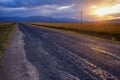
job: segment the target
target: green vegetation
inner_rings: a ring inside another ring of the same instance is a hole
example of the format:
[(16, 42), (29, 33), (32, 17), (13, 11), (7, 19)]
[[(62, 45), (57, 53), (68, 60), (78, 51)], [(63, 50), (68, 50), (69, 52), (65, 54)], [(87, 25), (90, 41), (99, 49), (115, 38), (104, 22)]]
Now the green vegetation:
[(43, 22), (39, 23), (35, 22), (37, 23), (29, 23), (32, 24), (40, 26), (43, 26), (49, 28), (59, 29), (62, 30), (75, 32), (81, 34), (83, 34), (96, 37), (109, 40), (114, 41), (120, 42), (120, 23), (113, 23), (101, 22), (97, 22), (83, 23), (41, 23)]
[(8, 42), (8, 41), (10, 38), (12, 32), (15, 27), (15, 23), (10, 23), (0, 22), (0, 60), (1, 62), (2, 53), (5, 49), (6, 45)]

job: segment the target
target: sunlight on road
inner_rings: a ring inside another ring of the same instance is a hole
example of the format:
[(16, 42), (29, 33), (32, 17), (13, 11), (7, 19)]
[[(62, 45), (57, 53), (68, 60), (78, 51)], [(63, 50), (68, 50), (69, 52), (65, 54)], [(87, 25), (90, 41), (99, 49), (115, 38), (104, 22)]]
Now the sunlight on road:
[(101, 54), (101, 53), (105, 55), (110, 55), (108, 56), (114, 57), (119, 60), (120, 60), (120, 57), (110, 52), (105, 46), (101, 46), (92, 44), (88, 45), (92, 47), (90, 48), (99, 54)]

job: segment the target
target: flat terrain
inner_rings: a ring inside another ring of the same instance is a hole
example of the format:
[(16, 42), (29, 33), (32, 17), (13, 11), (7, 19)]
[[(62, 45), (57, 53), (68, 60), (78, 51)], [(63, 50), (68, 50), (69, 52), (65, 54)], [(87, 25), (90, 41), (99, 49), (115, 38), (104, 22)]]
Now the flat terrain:
[(32, 24), (40, 26), (43, 26), (48, 28), (52, 28), (56, 29), (61, 30), (69, 31), (81, 34), (83, 34), (96, 37), (99, 38), (105, 39), (113, 41), (117, 41), (120, 42), (120, 23), (115, 23), (101, 22), (91, 22), (77, 23), (55, 23), (53, 22), (49, 23), (39, 22), (35, 22), (33, 23), (29, 23)]
[(39, 80), (38, 78), (38, 74), (36, 70), (26, 58), (26, 55), (24, 49), (24, 45), (23, 36), (24, 36), (22, 32), (20, 31), (18, 27), (16, 27), (13, 33), (13, 35), (12, 35), (7, 47), (6, 46), (6, 51), (5, 49), (4, 54), (2, 62), (2, 74), (0, 76), (1, 77), (0, 80)]
[(19, 27), (22, 32), (23, 32), (24, 36), (23, 41), (24, 39), (25, 44), (24, 48), (26, 53), (26, 56), (29, 62), (35, 67), (38, 72), (39, 76), (39, 80), (119, 80), (120, 78), (120, 45), (115, 43), (112, 43), (104, 41), (91, 38), (77, 35), (71, 34), (66, 33), (55, 30), (50, 29), (41, 27), (36, 27), (28, 25), (23, 24), (19, 24)]
[(1, 77), (2, 74), (3, 76), (2, 71), (3, 73), (2, 64), (2, 58), (4, 54), (3, 53), (4, 50), (5, 52), (6, 46), (7, 45), (12, 34), (13, 29), (14, 31), (15, 25), (14, 23), (4, 22), (0, 22), (0, 80), (2, 80)]
[(15, 26), (14, 23), (2, 22), (0, 22), (0, 60), (2, 56), (2, 51), (6, 50), (5, 49), (5, 47), (10, 37), (13, 30)]

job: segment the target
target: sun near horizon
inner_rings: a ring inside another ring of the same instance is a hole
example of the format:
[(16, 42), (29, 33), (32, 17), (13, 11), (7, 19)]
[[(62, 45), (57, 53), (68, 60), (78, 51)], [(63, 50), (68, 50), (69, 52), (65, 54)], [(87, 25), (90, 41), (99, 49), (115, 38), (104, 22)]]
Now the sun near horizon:
[(120, 13), (120, 4), (115, 4), (113, 5), (103, 5), (99, 6), (95, 5), (91, 6), (91, 15), (96, 16), (98, 18), (106, 20), (115, 19), (119, 18), (120, 17), (115, 17), (112, 15), (116, 15)]

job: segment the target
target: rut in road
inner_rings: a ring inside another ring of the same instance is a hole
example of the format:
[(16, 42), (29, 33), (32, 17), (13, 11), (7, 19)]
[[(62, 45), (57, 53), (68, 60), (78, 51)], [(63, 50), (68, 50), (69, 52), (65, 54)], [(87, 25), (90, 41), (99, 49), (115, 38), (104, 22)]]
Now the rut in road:
[[(77, 41), (77, 45), (72, 45), (78, 40), (70, 41), (69, 38), (73, 36), (65, 35), (64, 33), (64, 35), (68, 38), (62, 37), (63, 34), (61, 32), (61, 34), (53, 31), (50, 31), (46, 29), (33, 27), (26, 25), (21, 24), (19, 25), (21, 30), (24, 34), (25, 49), (26, 51), (27, 59), (35, 66), (38, 71), (40, 80), (107, 80), (111, 79), (114, 80), (118, 80), (117, 78), (108, 72), (104, 70), (103, 70), (87, 60), (88, 59), (83, 58), (83, 56), (87, 56), (83, 53), (88, 52), (91, 50), (84, 46), (78, 46), (78, 42)], [(89, 52), (94, 54), (90, 55), (94, 57), (96, 53), (93, 51)], [(115, 57), (111, 55), (108, 56), (112, 57), (109, 59), (113, 59)], [(84, 39), (81, 44), (83, 43), (83, 44), (85, 43)], [(119, 59), (115, 59), (118, 61), (119, 61)], [(84, 50), (81, 49), (84, 48)], [(75, 37), (74, 39), (76, 39)]]

